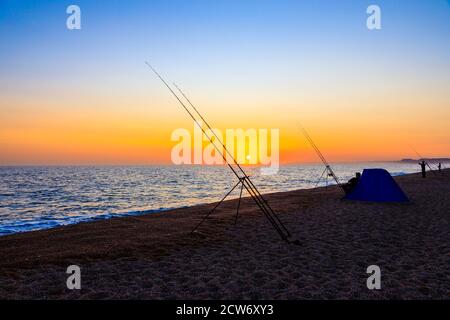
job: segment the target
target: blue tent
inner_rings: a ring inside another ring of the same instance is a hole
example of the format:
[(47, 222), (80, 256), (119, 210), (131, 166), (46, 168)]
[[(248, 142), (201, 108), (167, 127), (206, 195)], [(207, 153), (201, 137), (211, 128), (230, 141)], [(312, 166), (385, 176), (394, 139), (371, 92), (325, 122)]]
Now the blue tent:
[(407, 202), (409, 201), (407, 197), (389, 173), (389, 172), (384, 169), (364, 169), (364, 170), (358, 183), (352, 191), (344, 197), (344, 199), (365, 201), (384, 202)]

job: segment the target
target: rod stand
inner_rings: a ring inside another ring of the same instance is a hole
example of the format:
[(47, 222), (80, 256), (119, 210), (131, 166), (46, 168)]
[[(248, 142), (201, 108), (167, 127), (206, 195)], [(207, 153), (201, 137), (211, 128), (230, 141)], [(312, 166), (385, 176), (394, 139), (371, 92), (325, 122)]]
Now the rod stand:
[(206, 220), (219, 206), (232, 192), (235, 189), (240, 185), (241, 185), (240, 190), (240, 196), (239, 196), (237, 208), (234, 223), (235, 226), (237, 223), (239, 212), (242, 197), (244, 186), (244, 182), (246, 178), (247, 177), (240, 177), (239, 180), (228, 192), (202, 219), (193, 229), (191, 232), (191, 234), (195, 232)]
[(328, 179), (330, 176), (333, 177), (333, 173), (332, 170), (329, 165), (326, 165), (321, 175), (317, 181), (315, 185), (315, 189), (316, 188), (325, 175), (325, 181), (326, 185), (324, 186), (328, 187)]

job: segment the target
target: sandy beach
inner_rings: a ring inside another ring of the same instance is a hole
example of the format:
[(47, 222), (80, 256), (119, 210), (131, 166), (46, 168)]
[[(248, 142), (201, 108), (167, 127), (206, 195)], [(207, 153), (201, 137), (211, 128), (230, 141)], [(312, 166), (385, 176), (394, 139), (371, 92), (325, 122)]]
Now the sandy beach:
[[(234, 217), (237, 200), (226, 201), (201, 227), (196, 235), (190, 234), (190, 230), (215, 204), (210, 204), (139, 216), (116, 218), (0, 237), (0, 298), (7, 299), (292, 299), (450, 299), (450, 170), (443, 175), (429, 174), (425, 180), (418, 174), (399, 176), (396, 180), (411, 200), (409, 204), (351, 202), (342, 200), (342, 191), (336, 187), (323, 188), (268, 194), (267, 199), (296, 239), (302, 242), (300, 246), (284, 243), (249, 198), (243, 200), (238, 224), (234, 226)], [(82, 290), (70, 290), (66, 288), (66, 267), (74, 264), (81, 267)], [(379, 265), (382, 274), (380, 290), (368, 290), (366, 284), (368, 265)]]

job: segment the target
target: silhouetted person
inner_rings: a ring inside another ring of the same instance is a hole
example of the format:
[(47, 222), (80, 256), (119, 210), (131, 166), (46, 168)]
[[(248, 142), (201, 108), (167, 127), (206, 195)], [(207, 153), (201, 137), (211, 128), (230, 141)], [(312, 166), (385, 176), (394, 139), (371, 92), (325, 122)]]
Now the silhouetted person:
[(352, 178), (344, 185), (343, 186), (346, 194), (350, 194), (356, 186), (360, 180), (361, 174), (360, 172), (356, 172), (355, 177)]
[(438, 171), (441, 172), (441, 166), (442, 168), (441, 162), (439, 162), (438, 167)]
[(426, 176), (426, 164), (424, 160), (423, 160), (418, 164), (421, 166), (422, 176), (424, 179)]

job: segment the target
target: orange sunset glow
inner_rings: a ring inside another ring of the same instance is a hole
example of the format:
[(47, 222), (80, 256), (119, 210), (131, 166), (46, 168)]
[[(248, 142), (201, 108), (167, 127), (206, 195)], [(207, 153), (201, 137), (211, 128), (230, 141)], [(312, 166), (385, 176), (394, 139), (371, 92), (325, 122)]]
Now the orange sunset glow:
[[(30, 100), (21, 103), (20, 98), (11, 97), (1, 102), (1, 117), (0, 140), (2, 164), (171, 164), (170, 151), (176, 143), (170, 139), (173, 129), (184, 128), (193, 131), (192, 124), (172, 98), (161, 94), (156, 104), (150, 90), (147, 97), (128, 102), (132, 107), (123, 107), (111, 101), (93, 102), (95, 109), (87, 108), (89, 101), (74, 102), (71, 106), (58, 106), (58, 102), (45, 98), (35, 102)], [(399, 97), (381, 97), (358, 109), (352, 100), (344, 107), (333, 106), (301, 103), (297, 106), (292, 104), (279, 107), (273, 102), (262, 107), (248, 102), (241, 106), (238, 101), (229, 101), (226, 106), (215, 101), (213, 96), (203, 91), (195, 95), (201, 95), (202, 103), (201, 108), (218, 129), (276, 128), (280, 130), (280, 163), (314, 162), (318, 161), (297, 127), (300, 121), (309, 131), (315, 141), (331, 161), (393, 160), (415, 156), (408, 145), (412, 145), (428, 156), (445, 156), (448, 149), (449, 138), (445, 119), (449, 118), (450, 114), (446, 105), (450, 100), (444, 101), (437, 99), (419, 99), (415, 101)], [(423, 114), (427, 104), (434, 104), (436, 112)], [(147, 79), (151, 87), (154, 79)], [(408, 114), (401, 115), (407, 107)], [(274, 114), (272, 110), (282, 110)]]

